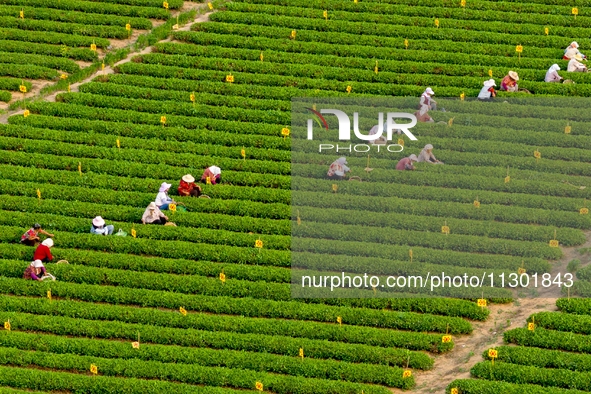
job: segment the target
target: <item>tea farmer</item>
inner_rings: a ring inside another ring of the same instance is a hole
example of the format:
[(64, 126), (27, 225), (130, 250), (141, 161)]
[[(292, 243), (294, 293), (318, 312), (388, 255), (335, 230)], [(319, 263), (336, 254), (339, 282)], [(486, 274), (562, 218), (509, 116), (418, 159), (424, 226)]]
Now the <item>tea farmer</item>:
[(417, 156), (414, 154), (409, 155), (411, 156), (402, 159), (398, 162), (396, 166), (396, 170), (415, 170), (415, 168), (413, 164), (413, 162), (417, 162), (418, 160)]
[(501, 90), (509, 92), (516, 92), (518, 91), (518, 87), (517, 82), (519, 79), (519, 77), (517, 73), (513, 71), (509, 71), (507, 75), (502, 79), (500, 90)]
[(47, 232), (42, 229), (40, 224), (35, 223), (33, 227), (24, 233), (21, 237), (21, 243), (25, 245), (31, 246), (35, 246), (37, 242), (40, 242), (39, 234), (43, 234), (49, 237), (53, 237), (54, 235)]
[(201, 194), (201, 187), (195, 184), (195, 179), (191, 174), (187, 174), (182, 177), (177, 189), (180, 196), (186, 196), (199, 197)]
[(39, 260), (43, 262), (49, 262), (53, 260), (53, 257), (51, 253), (50, 248), (54, 245), (54, 241), (50, 238), (47, 238), (38, 246), (34, 253), (33, 260)]
[(427, 144), (420, 153), (418, 157), (417, 162), (425, 162), (433, 164), (442, 164), (444, 163), (436, 159), (432, 152), (433, 148), (433, 145), (429, 144)]
[(34, 260), (25, 270), (23, 275), (23, 279), (30, 280), (42, 281), (42, 276), (46, 274), (46, 270), (41, 260)]
[(157, 207), (155, 202), (151, 202), (146, 209), (141, 219), (143, 224), (175, 225), (172, 223), (168, 222), (169, 218), (161, 212), (161, 210)]
[(210, 182), (214, 185), (220, 183), (221, 183), (221, 170), (219, 167), (215, 166), (209, 166), (204, 172), (201, 178), (201, 182), (207, 183), (207, 178), (209, 178)]
[(167, 210), (170, 204), (177, 204), (173, 199), (169, 197), (168, 192), (172, 185), (163, 181), (159, 189), (159, 192), (156, 197), (155, 201), (155, 205), (161, 210)]
[(576, 56), (580, 56), (582, 58), (586, 58), (586, 56), (581, 53), (578, 49), (579, 48), (579, 44), (575, 41), (574, 41), (565, 49), (563, 59), (565, 60), (569, 60), (575, 58)]
[(567, 68), (568, 73), (569, 72), (587, 72), (587, 67), (582, 63), (583, 59), (581, 56), (577, 55), (569, 61)]
[(113, 234), (114, 230), (114, 226), (113, 225), (109, 225), (105, 226), (105, 222), (103, 218), (99, 216), (96, 216), (92, 221), (92, 225), (90, 231), (93, 234), (105, 235), (109, 235)]
[(331, 164), (327, 173), (327, 178), (332, 179), (340, 180), (344, 179), (346, 173), (351, 171), (347, 165), (346, 157), (340, 157)]
[(560, 68), (557, 64), (553, 64), (548, 70), (545, 76), (545, 82), (560, 82), (563, 78), (556, 72), (560, 70)]
[(479, 93), (478, 95), (478, 99), (482, 101), (489, 101), (493, 98), (496, 97), (496, 93), (494, 89), (496, 85), (494, 79), (489, 79), (483, 83), (483, 87)]
[(434, 92), (429, 86), (421, 95), (418, 112), (417, 110), (414, 115), (417, 117), (417, 121), (431, 123), (435, 121), (427, 114), (430, 109), (435, 109), (437, 104), (432, 98)]

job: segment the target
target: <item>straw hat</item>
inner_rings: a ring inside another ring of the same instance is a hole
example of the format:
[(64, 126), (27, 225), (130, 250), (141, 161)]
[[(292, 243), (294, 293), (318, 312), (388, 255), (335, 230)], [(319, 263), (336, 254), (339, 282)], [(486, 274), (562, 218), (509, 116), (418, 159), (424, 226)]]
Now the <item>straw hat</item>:
[(192, 175), (188, 174), (184, 175), (181, 179), (187, 183), (192, 183), (196, 180), (195, 179)]
[(105, 222), (103, 218), (99, 216), (96, 216), (92, 221), (93, 225), (97, 227), (100, 227), (105, 225)]
[(579, 62), (583, 61), (583, 59), (581, 55), (577, 54), (576, 56), (575, 54), (575, 60), (579, 61)]
[(509, 71), (508, 75), (514, 80), (517, 81), (519, 80), (519, 78), (517, 73), (513, 71)]
[(148, 205), (148, 209), (153, 210), (155, 210), (157, 207), (155, 203), (156, 202), (152, 202)]

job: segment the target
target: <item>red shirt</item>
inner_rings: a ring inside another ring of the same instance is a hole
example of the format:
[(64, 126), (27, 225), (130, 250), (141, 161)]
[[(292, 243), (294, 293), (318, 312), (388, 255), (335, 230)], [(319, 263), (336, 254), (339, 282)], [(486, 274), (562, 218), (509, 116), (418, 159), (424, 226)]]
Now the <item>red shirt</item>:
[(184, 196), (189, 196), (191, 191), (196, 187), (195, 183), (188, 183), (183, 180), (181, 180), (179, 186), (177, 190), (178, 190), (179, 195)]
[(31, 238), (34, 238), (38, 236), (37, 230), (36, 232), (35, 229), (32, 228), (30, 229), (22, 235), (21, 240), (21, 242)]
[(53, 258), (52, 254), (51, 256), (50, 248), (44, 245), (40, 245), (35, 249), (33, 260), (39, 260), (43, 261), (46, 257), (50, 262)]

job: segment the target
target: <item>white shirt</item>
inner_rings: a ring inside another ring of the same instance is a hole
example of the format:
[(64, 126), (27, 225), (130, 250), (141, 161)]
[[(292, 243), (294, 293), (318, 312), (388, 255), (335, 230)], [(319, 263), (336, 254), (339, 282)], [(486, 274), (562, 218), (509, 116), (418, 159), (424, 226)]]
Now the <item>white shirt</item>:
[(155, 202), (155, 204), (159, 207), (163, 205), (171, 202), (173, 200), (164, 192), (159, 192), (156, 197)]
[(548, 70), (545, 77), (545, 82), (551, 82), (560, 81), (561, 79), (561, 78), (557, 72), (558, 71), (552, 70)]
[(491, 98), (491, 92), (489, 91), (490, 87), (486, 86), (484, 86), (481, 90), (478, 95), (478, 98), (485, 99)]
[(569, 61), (567, 69), (568, 72), (573, 72), (578, 70), (579, 69), (584, 69), (585, 67), (585, 65), (577, 61), (577, 60), (573, 58)]
[(577, 48), (571, 47), (569, 47), (566, 51), (564, 55), (566, 57), (570, 59), (572, 59), (577, 55), (581, 54), (582, 57), (582, 55)]

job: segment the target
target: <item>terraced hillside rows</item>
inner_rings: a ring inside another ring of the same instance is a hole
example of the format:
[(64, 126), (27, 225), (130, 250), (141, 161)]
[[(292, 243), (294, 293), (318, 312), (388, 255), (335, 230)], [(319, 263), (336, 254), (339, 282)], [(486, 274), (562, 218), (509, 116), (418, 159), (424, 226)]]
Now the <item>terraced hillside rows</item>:
[[(338, 194), (332, 191), (334, 181), (323, 179), (330, 162), (305, 152), (306, 142), (282, 131), (290, 124), (292, 97), (357, 97), (381, 95), (419, 95), (428, 84), (441, 96), (476, 95), (490, 68), (496, 78), (515, 68), (523, 78), (520, 85), (537, 94), (586, 95), (588, 74), (574, 75), (575, 85), (540, 83), (547, 67), (562, 56), (562, 49), (574, 39), (587, 46), (585, 9), (572, 21), (565, 5), (471, 1), (466, 4), (380, 1), (306, 3), (256, 0), (215, 5), (209, 22), (192, 25), (191, 31), (169, 31), (174, 19), (163, 28), (174, 39), (115, 67), (115, 74), (99, 75), (76, 92), (58, 94), (56, 102), (34, 101), (27, 104), (29, 113), (12, 115), (0, 129), (0, 321), (8, 323), (0, 334), (0, 386), (4, 389), (81, 392), (180, 393), (230, 393), (237, 392), (375, 394), (414, 388), (437, 354), (452, 351), (455, 338), (472, 333), (474, 321), (486, 320), (489, 311), (473, 302), (482, 291), (464, 293), (469, 300), (430, 298), (397, 298), (385, 291), (382, 299), (292, 299), (290, 286), (292, 261), (314, 270), (319, 259), (338, 270), (358, 271), (360, 263), (384, 268), (376, 275), (424, 273), (427, 269), (459, 273), (549, 273), (563, 252), (548, 243), (556, 238), (563, 247), (583, 244), (590, 216), (580, 214), (590, 191), (588, 117), (583, 99), (556, 99), (551, 107), (529, 100), (492, 103), (446, 100), (446, 112), (432, 112), (438, 124), (417, 126), (418, 143), (405, 140), (405, 154), (418, 153), (424, 144), (432, 143), (445, 166), (419, 165), (419, 171), (397, 172), (393, 168), (400, 157), (372, 156), (372, 173), (365, 174), (366, 154), (347, 155), (351, 166), (363, 182), (338, 181)], [(207, 198), (174, 197), (188, 209), (168, 214), (178, 227), (142, 226), (140, 217), (164, 180), (175, 185), (186, 172), (198, 177), (211, 164), (222, 167), (223, 184), (202, 186)], [(54, 257), (70, 264), (46, 264), (59, 281), (38, 283), (20, 279), (34, 252), (18, 243), (22, 233), (37, 221), (55, 235)], [(92, 217), (99, 216), (130, 235), (102, 237), (88, 233)], [(120, 0), (129, 11), (143, 7), (162, 13), (161, 2)], [(310, 201), (297, 215), (290, 207), (293, 185)], [(488, 302), (510, 302), (512, 294), (501, 289), (486, 289)], [(48, 2), (34, 0), (54, 14), (74, 1)], [(345, 221), (349, 242), (342, 241), (334, 224)], [(403, 109), (416, 108), (417, 97), (400, 102)], [(300, 220), (298, 243), (291, 237), (293, 224)], [(360, 217), (375, 224), (360, 232)], [(84, 2), (108, 11), (107, 2)], [(525, 46), (520, 56), (514, 50), (516, 44)], [(450, 226), (450, 234), (441, 234), (442, 225)], [(296, 168), (302, 179), (290, 177)]]
[[(9, 102), (16, 91), (15, 98), (21, 99), (21, 93), (36, 94), (41, 87), (49, 85), (46, 81), (68, 80), (66, 82), (77, 82), (83, 74), (81, 70), (104, 58), (105, 53), (120, 42), (131, 42), (131, 38), (137, 38), (139, 33), (148, 31), (167, 20), (173, 11), (183, 6), (183, 0), (171, 0), (165, 3), (158, 0), (119, 1), (37, 0), (18, 1), (14, 0), (1, 0), (0, 5), (0, 101)], [(98, 69), (96, 64), (92, 70)]]

